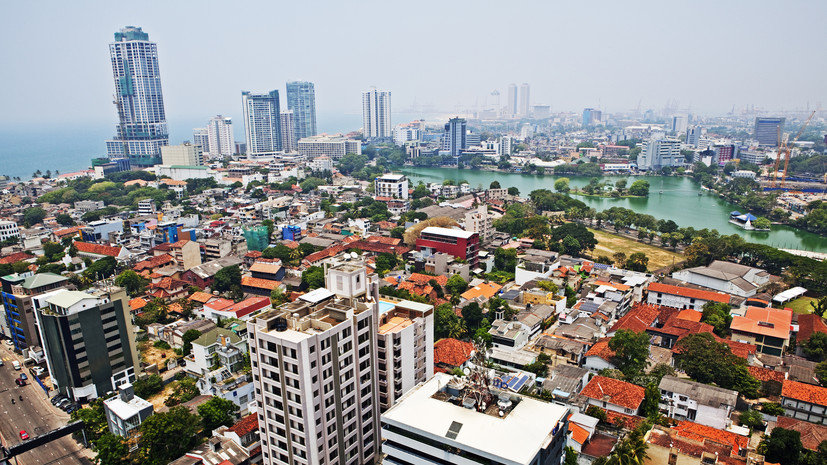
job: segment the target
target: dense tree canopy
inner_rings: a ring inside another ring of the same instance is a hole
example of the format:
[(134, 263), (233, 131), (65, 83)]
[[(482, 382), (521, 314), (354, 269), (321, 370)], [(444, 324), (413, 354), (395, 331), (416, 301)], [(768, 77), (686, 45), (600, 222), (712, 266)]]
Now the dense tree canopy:
[(620, 329), (615, 334), (609, 341), (609, 347), (615, 354), (613, 358), (614, 365), (628, 378), (633, 378), (642, 374), (648, 364), (649, 348), (649, 334), (645, 332), (638, 333), (630, 330)]

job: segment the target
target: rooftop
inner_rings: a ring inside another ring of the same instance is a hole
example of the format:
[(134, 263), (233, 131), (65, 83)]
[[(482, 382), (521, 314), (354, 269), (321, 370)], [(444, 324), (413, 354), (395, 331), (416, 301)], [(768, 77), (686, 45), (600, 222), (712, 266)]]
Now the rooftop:
[(649, 292), (659, 292), (664, 294), (677, 295), (683, 297), (726, 303), (730, 303), (730, 295), (713, 291), (708, 291), (654, 282), (649, 284), (648, 288)]
[(671, 376), (664, 376), (659, 385), (660, 389), (685, 395), (700, 404), (718, 408), (723, 405), (735, 406), (739, 394), (735, 391), (675, 377)]
[(601, 401), (605, 401), (616, 405), (636, 411), (639, 407), (644, 398), (645, 392), (644, 388), (630, 383), (597, 375), (592, 378), (586, 386), (580, 393), (584, 396)]
[(803, 401), (815, 405), (827, 406), (827, 388), (812, 385), (786, 379), (783, 383), (781, 396), (786, 398)]
[(758, 334), (777, 338), (785, 340), (789, 339), (792, 319), (792, 311), (770, 308), (748, 307), (743, 317), (734, 315), (730, 328), (733, 332), (740, 332), (752, 334)]
[(425, 228), (420, 232), (423, 234), (432, 234), (453, 237), (468, 239), (477, 233), (462, 230), (460, 229), (453, 229), (438, 227), (430, 226)]

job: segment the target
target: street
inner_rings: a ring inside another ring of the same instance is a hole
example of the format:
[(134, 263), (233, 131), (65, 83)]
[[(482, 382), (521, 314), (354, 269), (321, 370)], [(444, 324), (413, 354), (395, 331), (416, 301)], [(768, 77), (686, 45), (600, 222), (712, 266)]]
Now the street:
[[(4, 364), (0, 369), (0, 413), (3, 419), (0, 423), (0, 438), (5, 446), (11, 446), (21, 442), (20, 431), (25, 430), (32, 438), (66, 424), (70, 415), (51, 405), (43, 389), (32, 379), (32, 375), (25, 368), (19, 371), (13, 369), (12, 361), (16, 360), (22, 363), (22, 357), (11, 350), (5, 343), (0, 348), (0, 356)], [(24, 465), (67, 464), (92, 464), (88, 458), (90, 451), (84, 450), (71, 436), (67, 436), (16, 457), (17, 463)], [(30, 376), (26, 386), (20, 387), (15, 384), (15, 380), (22, 372)]]

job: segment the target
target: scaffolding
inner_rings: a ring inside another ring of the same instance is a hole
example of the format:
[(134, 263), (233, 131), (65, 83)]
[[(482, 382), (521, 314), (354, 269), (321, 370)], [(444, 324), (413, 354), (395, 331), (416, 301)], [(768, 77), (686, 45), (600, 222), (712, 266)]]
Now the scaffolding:
[(247, 245), (247, 249), (250, 251), (262, 251), (269, 246), (268, 227), (261, 225), (263, 226), (245, 227), (243, 228), (243, 232)]

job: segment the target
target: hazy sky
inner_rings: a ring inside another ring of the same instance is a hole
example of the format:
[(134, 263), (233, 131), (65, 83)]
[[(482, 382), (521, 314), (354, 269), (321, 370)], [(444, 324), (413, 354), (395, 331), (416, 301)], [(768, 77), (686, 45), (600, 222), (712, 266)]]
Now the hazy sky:
[(199, 120), (220, 113), (241, 119), (240, 90), (283, 92), (286, 80), (301, 79), (315, 82), (318, 114), (360, 114), (360, 92), (373, 85), (393, 92), (393, 111), (402, 112), (415, 102), (450, 111), (480, 103), (496, 88), (504, 105), (508, 83), (530, 83), (532, 104), (550, 104), (553, 111), (578, 110), (597, 105), (608, 111), (624, 111), (638, 106), (660, 108), (670, 99), (701, 113), (723, 113), (749, 103), (769, 109), (794, 109), (827, 101), (827, 1), (580, 1), (499, 1), (333, 2), (152, 1), (128, 2), (5, 1), (0, 16), (0, 123), (116, 123), (108, 46), (117, 30), (126, 25), (141, 26), (157, 44), (168, 120)]

